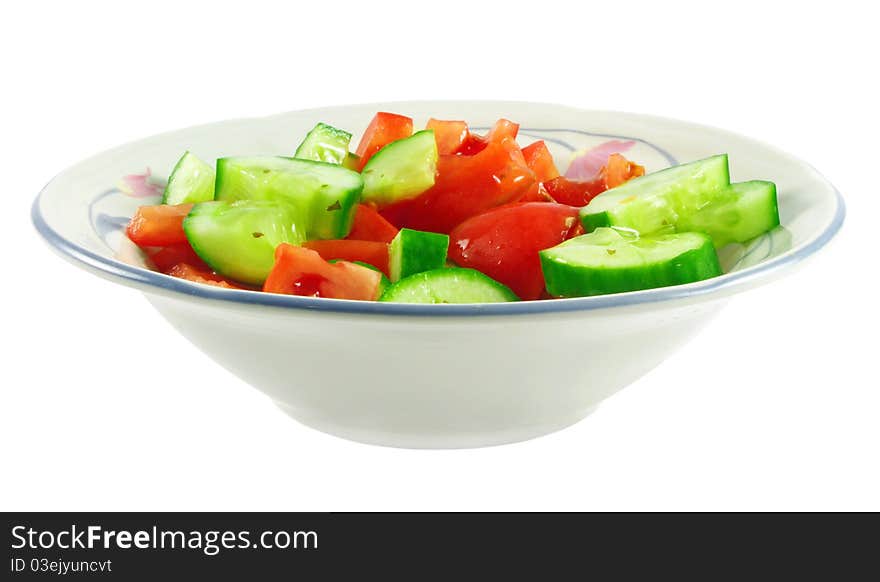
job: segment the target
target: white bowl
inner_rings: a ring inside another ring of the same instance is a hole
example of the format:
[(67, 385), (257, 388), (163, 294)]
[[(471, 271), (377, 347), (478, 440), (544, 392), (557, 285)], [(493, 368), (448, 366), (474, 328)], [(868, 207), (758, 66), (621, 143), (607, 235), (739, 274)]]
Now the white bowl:
[[(293, 112), (265, 118), (225, 121), (155, 136), (105, 152), (64, 171), (50, 182), (34, 203), (32, 215), (37, 229), (60, 255), (108, 279), (142, 290), (154, 307), (188, 339), (225, 368), (262, 391), (293, 418), (316, 429), (361, 442), (401, 447), (448, 448), (486, 446), (528, 439), (563, 428), (587, 416), (603, 400), (646, 373), (690, 339), (735, 294), (784, 274), (826, 244), (841, 227), (845, 206), (833, 186), (808, 165), (772, 147), (726, 131), (672, 120), (626, 113), (581, 110), (555, 105), (512, 102), (449, 101), (370, 104)], [(122, 228), (137, 206), (153, 202), (123, 194), (116, 186), (121, 177), (151, 168), (167, 172), (186, 148), (206, 159), (239, 154), (290, 154), (306, 131), (321, 120), (359, 133), (378, 109), (404, 113), (423, 123), (429, 117), (466, 119), (485, 128), (501, 116), (521, 123), (521, 143), (544, 138), (562, 166), (571, 152), (610, 139), (631, 139), (637, 142), (629, 155), (652, 170), (722, 152), (730, 153), (732, 179), (768, 179), (778, 183), (782, 228), (746, 246), (730, 246), (722, 254), (726, 275), (687, 285), (605, 296), (505, 304), (443, 305), (404, 305), (286, 296), (216, 288), (176, 279), (146, 269), (140, 252), (122, 234)]]

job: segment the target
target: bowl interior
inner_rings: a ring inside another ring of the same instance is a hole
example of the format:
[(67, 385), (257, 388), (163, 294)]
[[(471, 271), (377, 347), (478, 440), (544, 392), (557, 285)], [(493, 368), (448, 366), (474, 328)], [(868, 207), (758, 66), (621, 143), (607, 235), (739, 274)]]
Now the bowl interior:
[[(557, 105), (510, 102), (440, 101), (369, 104), (300, 111), (262, 118), (227, 121), (184, 129), (140, 140), (92, 157), (58, 175), (48, 184), (34, 205), (34, 220), (42, 235), (66, 255), (121, 279), (191, 293), (236, 296), (257, 294), (214, 289), (196, 290), (196, 285), (146, 271), (143, 254), (123, 235), (125, 223), (139, 205), (158, 203), (162, 183), (183, 151), (190, 150), (205, 159), (248, 154), (291, 155), (306, 132), (320, 120), (350, 130), (357, 138), (377, 110), (388, 110), (412, 116), (419, 128), (430, 117), (468, 120), (472, 127), (487, 128), (500, 116), (521, 123), (520, 142), (523, 146), (540, 138), (546, 141), (560, 168), (565, 169), (573, 152), (612, 140), (632, 142), (626, 155), (650, 171), (724, 152), (729, 153), (732, 180), (766, 179), (777, 182), (782, 228), (745, 245), (730, 245), (720, 253), (726, 274), (718, 279), (682, 286), (707, 289), (733, 283), (752, 272), (792, 263), (818, 249), (837, 231), (843, 218), (843, 204), (832, 185), (807, 164), (768, 145), (726, 131), (673, 120), (626, 113), (581, 110)], [(559, 301), (587, 306), (602, 304), (602, 297)], [(659, 298), (665, 290), (652, 290), (629, 295)], [(280, 298), (294, 302), (306, 298)]]

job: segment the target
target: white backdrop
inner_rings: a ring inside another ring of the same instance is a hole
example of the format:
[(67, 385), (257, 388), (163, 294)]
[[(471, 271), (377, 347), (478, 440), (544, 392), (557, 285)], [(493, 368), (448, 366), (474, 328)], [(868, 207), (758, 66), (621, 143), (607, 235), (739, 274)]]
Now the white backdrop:
[[(0, 395), (0, 509), (349, 510), (880, 509), (880, 399), (877, 376), (878, 173), (876, 58), (880, 51), (876, 30), (858, 2), (841, 1), (822, 11), (809, 3), (736, 2), (709, 6), (705, 2), (513, 3), (442, 2), (305, 3), (301, 2), (16, 3), (0, 20), (3, 79), (0, 136), (4, 200), (2, 314), (4, 349)], [(420, 98), (499, 98), (543, 101), (671, 116), (718, 126), (768, 141), (811, 162), (840, 188), (848, 203), (849, 217), (836, 243), (792, 277), (737, 298), (705, 333), (664, 365), (602, 405), (598, 412), (573, 428), (527, 443), (470, 451), (407, 451), (364, 446), (326, 436), (293, 423), (265, 398), (212, 363), (173, 331), (138, 293), (92, 276), (53, 256), (29, 224), (29, 205), (51, 176), (88, 155), (149, 134), (205, 122), (331, 104)]]

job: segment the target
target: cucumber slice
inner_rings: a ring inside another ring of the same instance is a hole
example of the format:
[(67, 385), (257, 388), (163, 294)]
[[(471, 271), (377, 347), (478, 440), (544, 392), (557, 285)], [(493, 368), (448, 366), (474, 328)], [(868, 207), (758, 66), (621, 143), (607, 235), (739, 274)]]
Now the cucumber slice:
[(690, 232), (646, 237), (613, 228), (600, 227), (592, 233), (576, 237), (539, 253), (548, 293), (556, 297), (575, 297), (625, 292), (688, 283), (714, 277), (722, 273), (712, 239), (703, 233)]
[(726, 153), (701, 160), (669, 168), (631, 180), (622, 185), (600, 194), (581, 210), (581, 219), (587, 232), (603, 226), (617, 226), (633, 229), (644, 235), (658, 233), (674, 233), (680, 216), (693, 214), (711, 202), (719, 192), (729, 185), (728, 159)]
[(214, 195), (215, 172), (213, 167), (206, 163), (187, 150), (176, 164), (170, 176), (163, 194), (162, 203), (172, 205), (195, 203), (213, 200)]
[(441, 268), (445, 266), (449, 243), (448, 235), (402, 228), (391, 242), (389, 246), (389, 272), (391, 281), (396, 282), (402, 279), (418, 273)]
[(216, 201), (196, 204), (184, 220), (183, 227), (189, 242), (200, 258), (219, 274), (250, 284), (261, 284), (273, 268), (275, 247), (282, 242), (298, 245), (305, 240), (302, 218), (297, 208), (287, 203), (255, 200), (243, 200), (234, 202)]
[(347, 156), (352, 134), (320, 122), (306, 135), (304, 140), (297, 149), (294, 157), (300, 159), (324, 162), (334, 164), (342, 164)]
[(379, 300), (385, 302), (443, 304), (462, 303), (490, 303), (518, 301), (518, 297), (506, 286), (473, 269), (461, 268), (443, 268), (416, 274), (401, 280), (390, 287), (383, 293)]
[(414, 198), (434, 185), (438, 156), (438, 152), (433, 130), (422, 130), (409, 137), (392, 142), (381, 149), (369, 159), (362, 172), (364, 183), (363, 199), (381, 205), (386, 205), (391, 203)]
[(217, 161), (217, 174), (215, 192), (215, 199), (221, 201), (252, 200), (285, 201), (297, 207), (304, 218), (305, 235), (310, 239), (333, 239), (344, 238), (350, 230), (363, 185), (363, 180), (359, 174), (335, 164), (281, 157), (224, 157)]
[(746, 242), (780, 225), (778, 212), (776, 187), (774, 183), (765, 181), (751, 181), (732, 184), (717, 195), (710, 203), (693, 214), (680, 216), (676, 227), (677, 231), (686, 231), (703, 232), (711, 236), (717, 249), (732, 242)]

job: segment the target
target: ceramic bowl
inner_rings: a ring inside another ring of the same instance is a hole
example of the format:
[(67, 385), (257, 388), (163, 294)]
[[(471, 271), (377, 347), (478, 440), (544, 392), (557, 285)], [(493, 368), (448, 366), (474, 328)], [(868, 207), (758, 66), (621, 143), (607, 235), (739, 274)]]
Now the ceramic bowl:
[[(765, 144), (726, 131), (668, 119), (625, 113), (581, 110), (557, 105), (513, 102), (446, 101), (382, 103), (300, 111), (263, 118), (219, 122), (155, 136), (102, 153), (61, 173), (47, 185), (33, 205), (33, 220), (40, 234), (65, 258), (109, 280), (142, 290), (157, 311), (190, 341), (226, 369), (263, 392), (295, 420), (322, 431), (361, 442), (402, 447), (433, 448), (475, 447), (520, 441), (561, 429), (584, 418), (603, 400), (645, 374), (692, 338), (734, 295), (783, 275), (824, 246), (841, 227), (845, 207), (836, 189), (808, 164)], [(730, 153), (732, 180), (767, 179), (777, 182), (783, 227), (746, 245), (732, 245), (720, 253), (726, 274), (713, 279), (681, 286), (594, 297), (504, 304), (442, 305), (405, 305), (286, 296), (211, 287), (172, 278), (146, 268), (142, 254), (122, 235), (125, 223), (139, 205), (153, 203), (149, 180), (134, 190), (117, 187), (122, 176), (170, 170), (182, 151), (189, 149), (205, 159), (244, 154), (290, 154), (302, 136), (319, 120), (360, 133), (378, 109), (411, 115), (419, 125), (431, 117), (469, 120), (473, 125), (487, 127), (503, 116), (521, 123), (520, 143), (544, 139), (563, 168), (572, 152), (610, 140), (632, 141), (628, 156), (652, 170), (722, 152)]]

